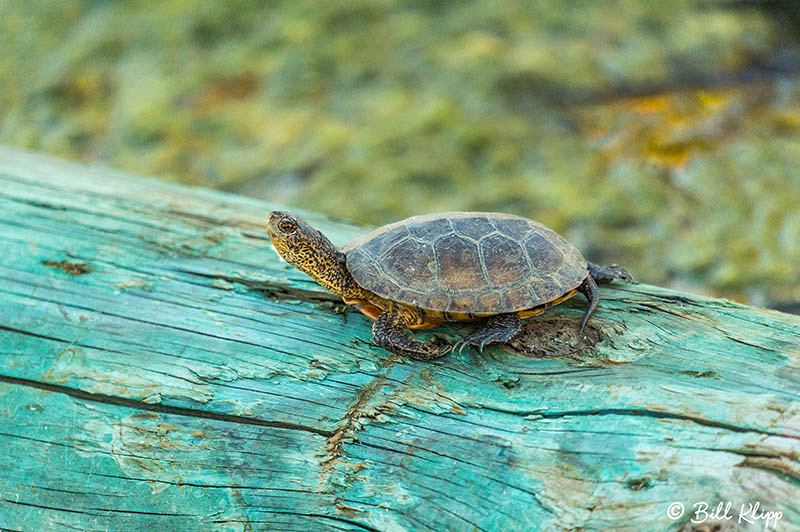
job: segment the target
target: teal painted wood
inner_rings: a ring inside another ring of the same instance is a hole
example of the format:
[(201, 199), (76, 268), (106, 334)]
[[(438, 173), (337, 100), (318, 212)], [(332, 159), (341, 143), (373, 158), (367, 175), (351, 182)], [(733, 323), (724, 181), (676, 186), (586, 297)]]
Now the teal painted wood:
[[(591, 323), (606, 335), (596, 346), (575, 350), (568, 337), (545, 338), (545, 344), (574, 351), (566, 356), (526, 356), (509, 348), (491, 347), (482, 355), (469, 350), (428, 363), (401, 359), (370, 345), (370, 321), (357, 313), (342, 313), (334, 298), (300, 273), (277, 260), (262, 227), (271, 203), (189, 188), (0, 148), (0, 514), (0, 528), (7, 530), (341, 530), (351, 531), (460, 530), (693, 530), (687, 515), (673, 522), (665, 514), (670, 503), (760, 502), (763, 508), (784, 512), (777, 530), (800, 530), (800, 318), (646, 285), (617, 284), (601, 288), (601, 304)], [(576, 298), (527, 323), (552, 336), (578, 322), (585, 305)], [(339, 245), (368, 229), (307, 215)], [(444, 328), (436, 332), (455, 339), (465, 328)]]

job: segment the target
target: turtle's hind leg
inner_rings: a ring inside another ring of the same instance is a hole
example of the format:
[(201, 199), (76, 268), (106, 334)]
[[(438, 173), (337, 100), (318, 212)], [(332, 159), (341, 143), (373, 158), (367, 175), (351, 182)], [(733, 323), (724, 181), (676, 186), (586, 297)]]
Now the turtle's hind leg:
[(635, 279), (629, 274), (625, 268), (615, 265), (599, 265), (588, 262), (588, 270), (592, 278), (598, 283), (608, 283), (614, 280), (622, 280), (627, 282), (636, 283)]
[(594, 275), (590, 274), (577, 289), (586, 297), (589, 302), (589, 306), (582, 320), (580, 331), (583, 332), (590, 317), (596, 308), (599, 298), (597, 285), (594, 279)]
[(520, 319), (518, 313), (507, 313), (493, 316), (487, 319), (484, 325), (480, 329), (465, 337), (454, 346), (461, 351), (465, 345), (469, 345), (478, 347), (481, 353), (485, 345), (495, 342), (505, 342), (509, 340), (520, 331), (521, 327)]
[(422, 360), (430, 360), (443, 356), (452, 350), (451, 346), (438, 347), (434, 344), (415, 341), (409, 332), (408, 327), (415, 323), (417, 317), (406, 311), (391, 305), (387, 310), (380, 314), (375, 321), (372, 328), (372, 338), (379, 345), (385, 349), (396, 354)]

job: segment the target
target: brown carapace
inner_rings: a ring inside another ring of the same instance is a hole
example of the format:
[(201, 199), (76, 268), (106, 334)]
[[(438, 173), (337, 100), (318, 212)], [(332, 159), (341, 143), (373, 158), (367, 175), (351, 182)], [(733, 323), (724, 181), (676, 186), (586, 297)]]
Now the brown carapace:
[[(554, 231), (532, 220), (501, 213), (453, 212), (417, 216), (385, 226), (354, 240), (339, 250), (323, 235), (303, 220), (285, 211), (275, 211), (270, 214), (267, 230), (275, 248), (284, 259), (375, 321), (371, 330), (374, 341), (391, 352), (419, 359), (432, 359), (444, 355), (457, 346), (472, 345), (482, 350), (487, 343), (508, 341), (521, 329), (520, 319), (536, 315), (580, 292), (589, 300), (589, 306), (580, 325), (583, 330), (598, 301), (597, 282), (609, 282), (616, 279), (634, 282), (626, 270), (617, 266), (600, 266), (587, 262), (578, 250)], [(481, 321), (482, 326), (456, 344), (445, 346), (414, 340), (408, 329), (423, 329), (454, 321)]]

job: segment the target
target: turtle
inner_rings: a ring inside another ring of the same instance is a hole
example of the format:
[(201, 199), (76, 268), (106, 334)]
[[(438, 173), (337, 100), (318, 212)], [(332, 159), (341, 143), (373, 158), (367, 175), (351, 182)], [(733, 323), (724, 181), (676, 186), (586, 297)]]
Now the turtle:
[[(521, 319), (537, 315), (581, 292), (590, 302), (579, 327), (582, 333), (598, 302), (597, 282), (604, 283), (616, 280), (636, 282), (625, 269), (616, 265), (604, 266), (588, 262), (576, 248), (553, 230), (538, 222), (512, 214), (477, 212), (447, 212), (416, 216), (381, 227), (348, 243), (340, 251), (326, 237), (304, 220), (286, 211), (272, 211), (267, 222), (267, 232), (275, 249), (284, 260), (373, 320), (372, 337), (375, 343), (393, 353), (423, 360), (438, 358), (457, 348), (473, 346), (482, 351), (487, 344), (508, 341), (521, 330)], [(454, 344), (443, 345), (437, 340), (422, 342), (414, 339), (409, 331), (435, 327), (445, 322), (480, 321), (481, 326)]]

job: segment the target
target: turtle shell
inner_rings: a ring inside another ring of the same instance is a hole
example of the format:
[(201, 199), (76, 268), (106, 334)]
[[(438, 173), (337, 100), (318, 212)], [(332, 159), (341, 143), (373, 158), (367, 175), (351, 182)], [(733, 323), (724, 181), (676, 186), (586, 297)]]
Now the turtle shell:
[(579, 286), (588, 275), (587, 262), (579, 251), (562, 237), (544, 225), (528, 219), (508, 214), (468, 212), (452, 212), (418, 216), (384, 226), (347, 244), (344, 248), (348, 269), (358, 284), (383, 298), (434, 311), (489, 314), (520, 311), (553, 301)]

